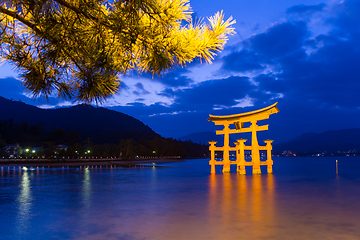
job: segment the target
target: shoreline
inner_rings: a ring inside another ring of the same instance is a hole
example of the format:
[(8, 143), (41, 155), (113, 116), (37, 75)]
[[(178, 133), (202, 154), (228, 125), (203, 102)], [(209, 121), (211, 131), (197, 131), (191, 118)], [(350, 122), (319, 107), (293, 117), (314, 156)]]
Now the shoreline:
[[(98, 159), (77, 159), (71, 160), (73, 159), (49, 160), (29, 159), (23, 160), (25, 159), (15, 159), (17, 160), (9, 159), (0, 159), (0, 166), (3, 167), (8, 166), (6, 167), (17, 166), (26, 166), (24, 167), (33, 166), (41, 166), (39, 167), (48, 166), (54, 167), (71, 166), (107, 166), (114, 165), (122, 167), (138, 166), (142, 164), (155, 163), (163, 163), (180, 162), (185, 160), (178, 158), (158, 158), (154, 159), (136, 159), (130, 160), (110, 159), (106, 159), (102, 160)], [(143, 166), (148, 166), (147, 164)]]

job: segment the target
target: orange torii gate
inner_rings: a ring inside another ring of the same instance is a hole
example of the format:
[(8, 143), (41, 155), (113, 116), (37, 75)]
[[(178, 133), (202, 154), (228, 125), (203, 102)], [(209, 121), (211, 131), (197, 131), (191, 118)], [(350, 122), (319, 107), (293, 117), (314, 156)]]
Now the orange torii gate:
[[(265, 140), (266, 146), (259, 146), (257, 138), (257, 131), (261, 131), (268, 130), (268, 125), (257, 126), (257, 121), (268, 119), (271, 114), (278, 113), (277, 103), (262, 109), (250, 112), (224, 116), (219, 116), (209, 115), (208, 121), (212, 121), (217, 125), (223, 125), (225, 129), (216, 131), (216, 135), (224, 135), (224, 147), (215, 147), (216, 141), (210, 141), (209, 149), (211, 152), (211, 159), (209, 163), (211, 166), (211, 173), (215, 173), (215, 165), (223, 165), (223, 173), (227, 173), (230, 172), (230, 164), (237, 164), (237, 172), (240, 174), (246, 174), (245, 170), (245, 166), (253, 166), (253, 174), (261, 174), (260, 165), (267, 165), (267, 169), (268, 173), (272, 173), (272, 168), (273, 162), (271, 156), (272, 144), (273, 140)], [(248, 139), (237, 139), (236, 146), (231, 148), (229, 145), (229, 134), (240, 133), (244, 133), (247, 132), (252, 132), (251, 146), (246, 146), (245, 143)], [(223, 161), (215, 161), (215, 151), (223, 151)], [(246, 150), (251, 150), (252, 162), (246, 162), (244, 151)], [(267, 161), (260, 161), (260, 150), (267, 150)], [(230, 161), (229, 156), (229, 151), (236, 151), (236, 161)], [(244, 128), (244, 123), (248, 122), (252, 123), (250, 127)], [(235, 129), (229, 129), (231, 124), (235, 124)]]

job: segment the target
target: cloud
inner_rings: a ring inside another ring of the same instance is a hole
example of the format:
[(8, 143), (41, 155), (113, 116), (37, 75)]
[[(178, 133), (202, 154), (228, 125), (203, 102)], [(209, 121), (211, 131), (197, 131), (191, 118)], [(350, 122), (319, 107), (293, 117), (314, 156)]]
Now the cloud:
[(250, 71), (255, 70), (259, 70), (264, 69), (264, 66), (261, 64), (265, 62), (264, 61), (261, 57), (254, 52), (246, 49), (241, 50), (241, 51), (232, 53), (223, 58), (224, 62), (223, 67), (222, 65), (222, 70), (226, 70), (242, 72)]
[[(359, 39), (356, 32), (349, 31), (345, 39), (336, 31), (332, 31), (327, 35), (321, 35), (315, 38), (315, 44), (320, 46), (317, 51), (308, 56), (300, 49), (294, 54), (278, 59), (282, 69), (281, 73), (276, 75), (277, 78), (283, 80), (279, 82), (288, 84), (291, 88), (289, 96), (296, 97), (305, 97), (314, 101), (318, 104), (327, 104), (340, 107), (356, 107), (360, 106), (360, 96), (357, 89), (360, 89), (360, 75), (358, 68), (360, 61), (360, 50), (358, 46)], [(337, 28), (342, 24), (333, 26)]]
[(342, 38), (355, 37), (359, 39), (360, 31), (359, 24), (360, 26), (360, 19), (359, 15), (360, 7), (360, 2), (356, 0), (348, 0), (346, 1), (342, 1), (338, 4), (333, 7), (333, 11), (335, 16), (328, 19), (327, 22), (333, 25), (333, 29), (332, 29), (331, 33), (337, 36), (341, 36)]
[[(237, 70), (257, 83), (257, 88), (253, 87), (247, 94), (253, 101), (253, 105), (259, 108), (279, 100), (280, 113), (276, 120), (271, 125), (278, 131), (275, 136), (281, 139), (288, 139), (303, 133), (312, 131), (316, 132), (353, 127), (359, 127), (358, 121), (360, 117), (360, 72), (357, 68), (360, 64), (360, 49), (358, 45), (360, 38), (360, 15), (360, 3), (356, 1), (345, 1), (331, 9), (332, 12), (326, 15), (332, 17), (324, 21), (331, 30), (318, 35), (314, 32), (310, 32), (308, 23), (303, 21), (296, 21), (292, 19), (268, 28), (266, 32), (254, 36), (244, 41), (242, 49), (223, 58), (224, 65), (222, 69), (232, 71)], [(297, 6), (290, 8), (289, 12), (325, 11), (325, 4), (301, 8)], [(250, 75), (248, 70), (260, 69), (260, 66), (272, 65), (272, 68), (266, 68), (267, 71), (259, 71), (257, 76), (253, 71)], [(249, 108), (238, 110), (244, 112)], [(224, 108), (221, 113), (225, 113)]]
[(260, 90), (261, 88), (263, 92), (278, 93), (283, 93), (281, 94), (288, 93), (291, 89), (291, 88), (287, 82), (281, 79), (276, 78), (276, 77), (274, 74), (270, 73), (268, 74), (261, 74), (254, 78), (255, 81), (259, 83)]
[(154, 75), (152, 75), (148, 73), (142, 73), (141, 75), (142, 79), (146, 79), (153, 82), (160, 83), (163, 85), (167, 87), (174, 87), (172, 88), (184, 87), (188, 86), (194, 82), (194, 80), (188, 77), (186, 77), (186, 74), (189, 73), (191, 68), (195, 67), (195, 68), (202, 64), (199, 62), (201, 61), (195, 60), (189, 63), (188, 63), (186, 67), (175, 66), (175, 68), (171, 71), (160, 76)]
[[(360, 63), (360, 51), (358, 44), (360, 37), (359, 31), (360, 19), (357, 14), (360, 10), (360, 3), (353, 1), (347, 1), (336, 6), (332, 11), (336, 11), (336, 16), (328, 20), (327, 24), (331, 24), (332, 30), (326, 34), (314, 35), (310, 33), (307, 24), (302, 21), (289, 21), (274, 25), (265, 32), (254, 36), (244, 41), (242, 50), (224, 57), (224, 69), (237, 69), (247, 75), (246, 71), (261, 66), (272, 65), (273, 68), (256, 76), (252, 75), (253, 80), (259, 84), (257, 91), (250, 92), (249, 97), (256, 99), (255, 103), (265, 102), (273, 98), (283, 98), (289, 100), (297, 99), (305, 104), (313, 103), (322, 106), (335, 106), (343, 108), (352, 107), (356, 108), (360, 106), (360, 95), (358, 91), (360, 87), (360, 74), (358, 70)], [(290, 11), (303, 11), (313, 9), (323, 10), (326, 5), (319, 5), (301, 7), (297, 6), (292, 7)], [(235, 65), (243, 62), (247, 63), (249, 67), (239, 67), (247, 64)], [(357, 29), (353, 29), (357, 23)]]
[[(193, 80), (185, 76), (181, 76), (172, 74), (168, 74), (167, 76), (160, 78), (154, 78), (158, 81), (162, 83), (166, 86), (169, 87), (173, 87), (175, 88), (180, 87), (184, 87), (188, 86), (194, 82)], [(177, 74), (179, 74), (178, 72)]]
[(146, 90), (145, 89), (142, 83), (139, 82), (134, 85), (136, 89), (136, 91), (133, 91), (133, 95), (134, 94), (138, 96), (148, 94), (150, 94), (150, 92)]
[(249, 92), (253, 90), (254, 86), (250, 83), (249, 78), (245, 77), (236, 77), (234, 76), (229, 78), (205, 81), (193, 86), (192, 88), (181, 89), (175, 90), (171, 89), (167, 89), (160, 93), (161, 95), (175, 98), (174, 99), (174, 104), (173, 108), (177, 111), (184, 111), (184, 109), (191, 110), (210, 110), (216, 105), (226, 106), (230, 107), (239, 103), (237, 100), (245, 98)]
[(302, 4), (293, 6), (287, 9), (286, 13), (290, 14), (294, 13), (301, 14), (317, 12), (323, 11), (323, 10), (327, 5), (324, 3), (319, 3), (321, 4), (313, 5), (306, 5)]
[(120, 87), (119, 91), (121, 92), (126, 91), (130, 89), (128, 85), (124, 82), (122, 82), (120, 83)]
[(265, 32), (254, 36), (244, 43), (245, 46), (258, 54), (261, 54), (272, 60), (290, 53), (297, 50), (302, 47), (304, 41), (309, 34), (308, 29), (307, 31), (306, 23), (302, 21), (296, 22), (287, 22), (276, 25), (270, 28)]

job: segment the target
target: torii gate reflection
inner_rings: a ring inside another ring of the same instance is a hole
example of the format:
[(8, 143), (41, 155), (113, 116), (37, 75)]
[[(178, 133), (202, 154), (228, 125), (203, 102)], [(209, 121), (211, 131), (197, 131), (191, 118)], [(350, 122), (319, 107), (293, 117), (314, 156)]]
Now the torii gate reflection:
[[(211, 159), (209, 163), (211, 166), (211, 173), (215, 173), (215, 165), (223, 165), (223, 173), (227, 173), (230, 172), (230, 164), (237, 164), (237, 172), (240, 174), (246, 174), (245, 166), (253, 166), (253, 174), (261, 174), (260, 165), (267, 165), (267, 172), (272, 174), (272, 168), (273, 162), (271, 156), (272, 144), (273, 140), (265, 140), (266, 146), (259, 146), (257, 138), (257, 131), (261, 131), (268, 130), (268, 125), (258, 126), (257, 121), (268, 119), (271, 114), (278, 113), (277, 103), (262, 109), (250, 112), (232, 115), (220, 116), (209, 115), (208, 121), (212, 121), (217, 125), (223, 125), (225, 129), (216, 131), (216, 135), (224, 135), (224, 147), (215, 147), (216, 141), (210, 141), (209, 149), (211, 152)], [(252, 132), (251, 146), (246, 146), (245, 143), (248, 139), (237, 139), (236, 146), (231, 148), (229, 145), (229, 134), (240, 133), (244, 133), (247, 132)], [(215, 151), (223, 151), (223, 161), (215, 161)], [(267, 150), (267, 161), (260, 161), (260, 150)], [(252, 159), (251, 162), (246, 162), (244, 151), (247, 150), (251, 150), (251, 155)], [(236, 161), (230, 161), (229, 154), (230, 151), (236, 151)], [(244, 128), (244, 124), (248, 122), (252, 123), (250, 127)], [(231, 124), (235, 124), (235, 129), (229, 129)]]

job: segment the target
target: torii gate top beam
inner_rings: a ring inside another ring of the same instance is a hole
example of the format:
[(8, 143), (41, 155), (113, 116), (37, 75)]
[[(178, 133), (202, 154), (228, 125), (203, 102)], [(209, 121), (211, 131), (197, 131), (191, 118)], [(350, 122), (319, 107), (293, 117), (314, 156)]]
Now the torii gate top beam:
[(261, 109), (249, 112), (238, 114), (221, 116), (209, 115), (210, 116), (207, 120), (209, 121), (213, 121), (216, 125), (221, 125), (225, 122), (229, 122), (227, 123), (238, 125), (235, 123), (242, 123), (249, 122), (255, 120), (257, 121), (260, 120), (268, 119), (271, 114), (278, 113), (279, 111), (277, 107), (278, 102), (277, 102), (272, 105)]

